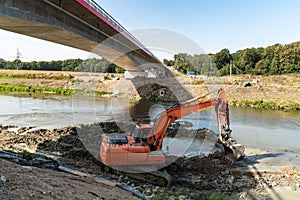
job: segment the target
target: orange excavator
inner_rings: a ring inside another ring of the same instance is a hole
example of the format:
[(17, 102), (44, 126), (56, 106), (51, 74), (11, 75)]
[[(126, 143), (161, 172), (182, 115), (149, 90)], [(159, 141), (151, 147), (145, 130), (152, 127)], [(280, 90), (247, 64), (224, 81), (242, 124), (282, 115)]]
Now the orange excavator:
[(185, 102), (175, 104), (158, 115), (153, 126), (146, 124), (142, 124), (138, 121), (136, 125), (134, 136), (116, 135), (107, 136), (103, 138), (100, 151), (100, 156), (103, 163), (108, 166), (129, 165), (139, 165), (160, 164), (164, 164), (165, 160), (165, 156), (161, 149), (166, 133), (167, 128), (175, 121), (183, 117), (209, 108), (214, 107), (217, 115), (217, 121), (219, 129), (219, 141), (223, 144), (225, 151), (225, 157), (232, 162), (231, 164), (242, 156), (244, 152), (244, 147), (235, 143), (231, 136), (231, 131), (229, 127), (229, 114), (228, 103), (225, 99), (225, 93), (224, 89), (218, 89), (216, 98), (206, 98), (210, 94), (203, 95)]

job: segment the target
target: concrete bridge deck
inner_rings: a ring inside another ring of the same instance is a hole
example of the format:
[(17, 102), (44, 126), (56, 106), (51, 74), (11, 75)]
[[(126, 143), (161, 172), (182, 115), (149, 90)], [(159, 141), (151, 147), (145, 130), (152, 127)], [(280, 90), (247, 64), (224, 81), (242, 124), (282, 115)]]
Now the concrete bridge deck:
[[(25, 35), (61, 44), (97, 54), (111, 62), (127, 70), (144, 71), (152, 71), (156, 78), (146, 79), (144, 84), (160, 84), (174, 92), (178, 92), (178, 99), (185, 100), (191, 98), (190, 93), (178, 83), (174, 76), (154, 55), (98, 5), (92, 0), (0, 0), (0, 29), (6, 30)], [(141, 82), (135, 84), (137, 88), (142, 86)]]
[(0, 0), (0, 29), (6, 30), (45, 40), (61, 44), (90, 52), (93, 52), (100, 55), (106, 59), (128, 70), (148, 62), (153, 63), (160, 63), (156, 57), (150, 54), (150, 51), (129, 37), (128, 34), (122, 32), (117, 24), (113, 23), (108, 20), (87, 3), (83, 0)]

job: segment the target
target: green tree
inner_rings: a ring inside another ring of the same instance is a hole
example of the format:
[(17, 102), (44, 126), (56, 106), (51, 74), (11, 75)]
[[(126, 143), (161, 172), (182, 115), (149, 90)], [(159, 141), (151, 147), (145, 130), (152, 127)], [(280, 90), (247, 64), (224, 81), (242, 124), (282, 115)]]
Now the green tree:
[(247, 48), (240, 53), (239, 58), (237, 62), (237, 64), (239, 67), (244, 73), (248, 73), (250, 74), (255, 71), (254, 70), (257, 62), (261, 59), (261, 55), (257, 52), (257, 49), (253, 48)]
[(0, 58), (0, 70), (1, 68), (5, 68), (5, 67), (7, 63), (8, 62)]
[(175, 54), (174, 57), (174, 68), (180, 72), (184, 73), (185, 75), (189, 69), (193, 68), (192, 67), (191, 63), (188, 60), (188, 54), (184, 53), (178, 53), (180, 54)]
[(215, 62), (217, 69), (221, 69), (225, 66), (229, 64), (230, 64), (230, 63), (232, 59), (232, 57), (229, 50), (225, 48), (226, 49), (223, 49), (219, 52), (214, 55), (213, 57), (213, 61)]
[(167, 66), (174, 66), (174, 60), (171, 60), (163, 59), (163, 63)]

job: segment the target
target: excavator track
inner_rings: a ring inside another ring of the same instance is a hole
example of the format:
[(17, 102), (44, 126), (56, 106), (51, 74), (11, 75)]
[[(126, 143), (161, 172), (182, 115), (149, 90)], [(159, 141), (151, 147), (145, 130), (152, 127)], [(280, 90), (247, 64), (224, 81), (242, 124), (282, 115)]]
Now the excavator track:
[[(163, 171), (156, 171), (144, 173), (142, 174), (134, 174), (137, 175), (137, 176), (133, 178), (138, 179), (142, 179), (142, 181), (148, 182), (154, 184), (165, 187), (171, 186), (170, 185), (172, 181), (172, 176), (165, 170)], [(144, 176), (141, 178), (141, 175)]]

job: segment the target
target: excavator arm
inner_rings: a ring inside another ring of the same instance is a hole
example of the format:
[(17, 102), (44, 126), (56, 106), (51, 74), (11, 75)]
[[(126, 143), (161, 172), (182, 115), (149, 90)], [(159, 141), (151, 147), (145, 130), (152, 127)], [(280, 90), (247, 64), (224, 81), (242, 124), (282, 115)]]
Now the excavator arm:
[(183, 117), (215, 106), (215, 108), (217, 115), (219, 127), (220, 139), (222, 141), (224, 136), (229, 132), (229, 120), (228, 107), (228, 103), (225, 99), (225, 93), (224, 89), (218, 89), (216, 98), (206, 99), (207, 95), (203, 95), (194, 99), (184, 102), (180, 104), (176, 104), (162, 112), (157, 118), (147, 137), (147, 144), (152, 146), (152, 150), (156, 151), (161, 149), (163, 140), (166, 134), (167, 127), (176, 120), (177, 120)]

